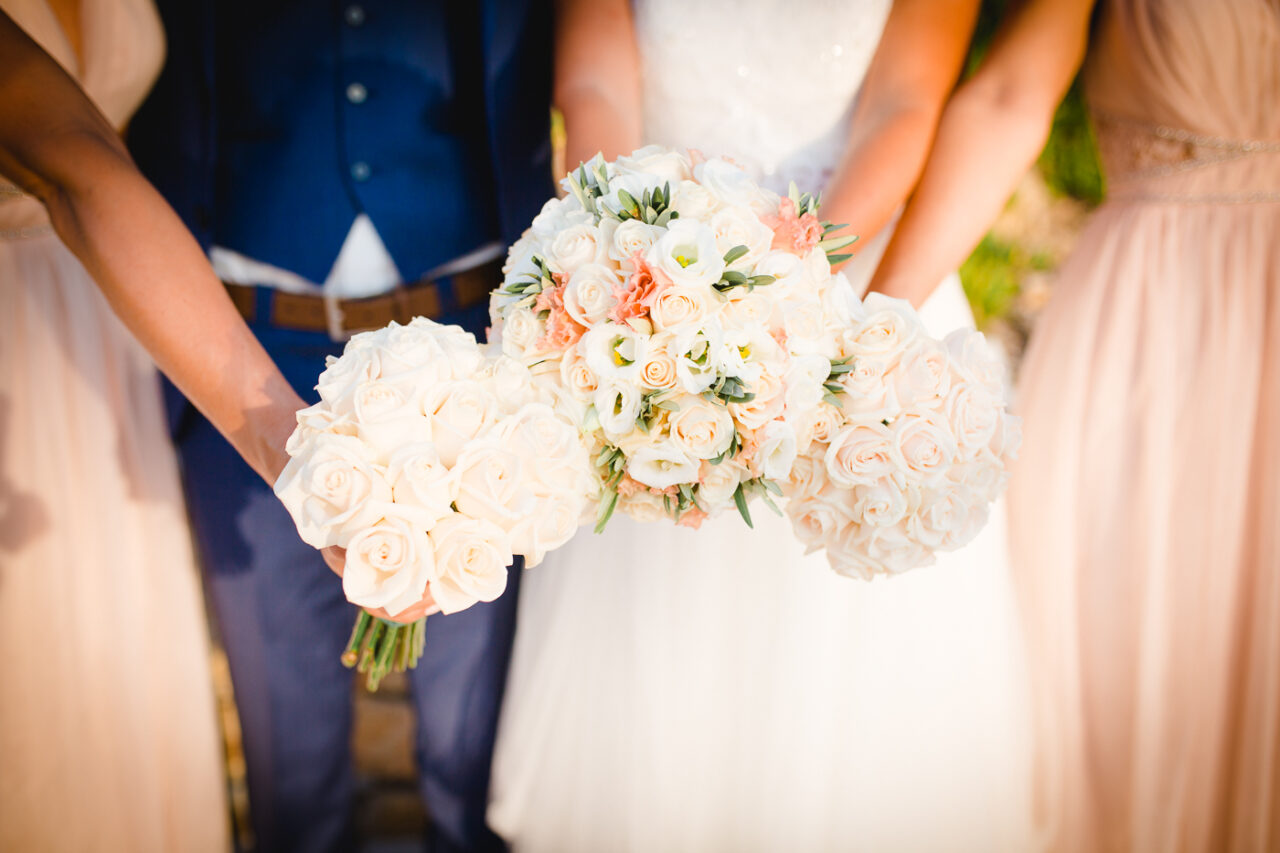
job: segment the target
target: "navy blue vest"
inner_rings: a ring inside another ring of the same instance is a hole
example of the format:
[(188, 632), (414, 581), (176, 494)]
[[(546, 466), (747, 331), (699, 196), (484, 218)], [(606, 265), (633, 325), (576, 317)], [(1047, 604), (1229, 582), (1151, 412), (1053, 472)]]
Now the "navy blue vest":
[(132, 123), (129, 142), (140, 165), (206, 245), (216, 243), (322, 282), (357, 212), (368, 213), (406, 281), (492, 240), (514, 240), (552, 191), (549, 161), (550, 15), (546, 0), (363, 0), (357, 3), (318, 3), (313, 0), (163, 0), (159, 4), (169, 40), (170, 59), (152, 95)]

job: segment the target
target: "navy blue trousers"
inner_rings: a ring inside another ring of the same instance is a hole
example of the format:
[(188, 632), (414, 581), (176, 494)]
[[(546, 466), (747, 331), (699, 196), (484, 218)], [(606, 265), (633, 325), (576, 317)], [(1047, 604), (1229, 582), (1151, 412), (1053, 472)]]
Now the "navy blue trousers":
[[(213, 609), (229, 659), (244, 740), (252, 824), (260, 851), (340, 851), (353, 849), (352, 799), (354, 780), (350, 751), (353, 674), (338, 661), (358, 610), (344, 600), (340, 582), (314, 550), (299, 539), (290, 517), (268, 488), (203, 417), (184, 401), (174, 407), (174, 434), (183, 469), (186, 495)], [(439, 851), (503, 850), (484, 821), (491, 754), (514, 628), (519, 569), (512, 568), (507, 592), (499, 599), (450, 616), (434, 615), (427, 620), (425, 654), (410, 679), (418, 722), (416, 754), (422, 792), (433, 824), (428, 849)], [(317, 399), (313, 387), (327, 356), (342, 351), (323, 334), (283, 331), (258, 323), (251, 326), (287, 378), (308, 402)], [(258, 317), (268, 316), (265, 304), (258, 304)]]

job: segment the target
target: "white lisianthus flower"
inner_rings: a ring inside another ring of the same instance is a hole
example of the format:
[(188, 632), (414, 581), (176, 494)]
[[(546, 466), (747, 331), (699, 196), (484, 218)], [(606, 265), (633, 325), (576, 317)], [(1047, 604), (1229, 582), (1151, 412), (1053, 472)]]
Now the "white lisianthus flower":
[(597, 389), (593, 400), (601, 428), (609, 439), (614, 441), (636, 430), (636, 421), (640, 414), (643, 398), (640, 388), (630, 382), (614, 380), (608, 380)]
[(700, 397), (686, 395), (674, 399), (679, 408), (669, 419), (670, 438), (677, 449), (686, 456), (698, 459), (710, 459), (723, 455), (731, 444), (735, 430), (733, 419), (725, 408)]
[(671, 338), (666, 350), (675, 359), (678, 384), (686, 393), (699, 394), (711, 387), (719, 377), (721, 368), (720, 355), (723, 349), (723, 331), (717, 323), (708, 323), (699, 328), (682, 330)]
[(784, 480), (789, 476), (790, 470), (797, 457), (796, 435), (790, 424), (782, 420), (775, 420), (767, 423), (760, 432), (757, 459), (762, 477), (773, 480)]
[(635, 380), (647, 356), (648, 337), (628, 326), (617, 324), (600, 324), (587, 331), (577, 345), (583, 353), (588, 366), (601, 381), (610, 380), (630, 382)]
[(609, 258), (620, 263), (627, 262), (637, 251), (643, 256), (657, 240), (665, 233), (666, 229), (659, 226), (648, 224), (637, 219), (629, 219), (612, 227), (607, 252)]
[(437, 521), (453, 513), (451, 506), (456, 498), (456, 479), (441, 461), (434, 445), (428, 441), (401, 446), (392, 456), (388, 469), (387, 480), (390, 484), (394, 502), (423, 529), (430, 529)]
[(435, 444), (441, 460), (447, 466), (452, 466), (466, 445), (495, 423), (501, 410), (501, 404), (482, 382), (471, 378), (438, 384), (428, 389), (422, 400), (422, 412), (430, 424), (430, 430), (425, 437)]
[(426, 533), (413, 520), (389, 505), (380, 519), (351, 538), (346, 545), (343, 590), (348, 601), (364, 607), (383, 608), (393, 616), (419, 602), (424, 596), (428, 582), (435, 573), (434, 551)]
[(774, 233), (750, 209), (743, 207), (727, 207), (714, 214), (709, 222), (718, 250), (722, 256), (737, 246), (746, 246), (747, 252), (729, 265), (732, 269), (749, 270), (766, 254), (770, 252)]
[(714, 234), (708, 226), (696, 221), (677, 219), (672, 221), (667, 231), (646, 253), (646, 259), (649, 264), (662, 272), (677, 286), (693, 288), (707, 288), (719, 280), (725, 268), (722, 253), (718, 251)]
[(581, 325), (589, 328), (604, 321), (617, 302), (614, 289), (622, 286), (622, 280), (611, 266), (598, 263), (589, 263), (578, 267), (569, 278), (564, 291), (564, 307), (569, 316)]
[(698, 462), (681, 451), (672, 440), (664, 440), (656, 444), (650, 444), (639, 448), (629, 456), (627, 463), (627, 473), (635, 480), (649, 487), (661, 490), (683, 483), (691, 483), (697, 481), (698, 471)]
[(392, 492), (383, 469), (374, 463), (370, 449), (359, 438), (324, 433), (315, 436), (300, 455), (291, 457), (274, 486), (275, 493), (290, 513), (304, 542), (318, 549), (334, 545), (345, 547), (351, 537), (377, 520), (391, 501)]
[(431, 530), (429, 536), (435, 552), (435, 571), (429, 587), (433, 597), (444, 613), (458, 612), (480, 601), (494, 601), (506, 588), (509, 565), (515, 560), (508, 536), (500, 527), (487, 520), (454, 514), (444, 519)]

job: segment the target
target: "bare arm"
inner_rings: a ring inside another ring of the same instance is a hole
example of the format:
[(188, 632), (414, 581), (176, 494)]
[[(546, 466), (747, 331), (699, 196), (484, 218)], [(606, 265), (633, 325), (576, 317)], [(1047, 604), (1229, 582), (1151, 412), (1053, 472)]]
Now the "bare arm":
[(942, 277), (959, 266), (1000, 212), (1019, 179), (1033, 163), (1047, 137), (1056, 106), (1065, 93), (1084, 56), (1092, 0), (1027, 0), (1004, 22), (981, 69), (957, 90), (944, 112), (924, 173), (869, 288), (921, 304)]
[[(851, 125), (851, 138), (835, 175), (824, 194), (823, 218), (850, 225), (844, 233), (867, 238), (879, 232), (899, 209), (920, 177), (942, 109), (960, 73), (977, 15), (979, 0), (900, 0), (894, 4), (874, 58), (866, 76)], [(861, 246), (857, 242), (849, 249), (854, 252)]]
[(565, 163), (571, 169), (601, 151), (609, 161), (640, 147), (642, 130), (640, 83), (640, 63), (630, 5), (626, 0), (560, 0), (557, 4), (556, 51), (554, 70), (554, 101), (564, 116), (567, 140)]
[(116, 132), (69, 76), (4, 13), (0, 12), (0, 127), (0, 172), (45, 204), (56, 233), (85, 266), (115, 311), (164, 371), (266, 480), (273, 481), (287, 460), (283, 445), (294, 425), (294, 412), (304, 405), (242, 321), (197, 244), (168, 205), (135, 168)]

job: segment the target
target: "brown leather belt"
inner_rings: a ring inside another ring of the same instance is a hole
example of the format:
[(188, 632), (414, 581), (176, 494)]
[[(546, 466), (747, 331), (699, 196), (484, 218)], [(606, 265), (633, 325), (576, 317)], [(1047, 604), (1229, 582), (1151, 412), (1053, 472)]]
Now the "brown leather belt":
[[(270, 294), (269, 321), (275, 327), (292, 330), (329, 332), (333, 340), (344, 340), (359, 331), (381, 328), (393, 321), (405, 324), (418, 315), (437, 319), (446, 313), (468, 309), (487, 302), (491, 292), (502, 282), (501, 258), (482, 265), (435, 279), (425, 278), (411, 284), (399, 286), (385, 294), (359, 299), (329, 299), (320, 295), (296, 294), (272, 289)], [(232, 301), (245, 319), (251, 322), (257, 318), (257, 286), (224, 282)]]

